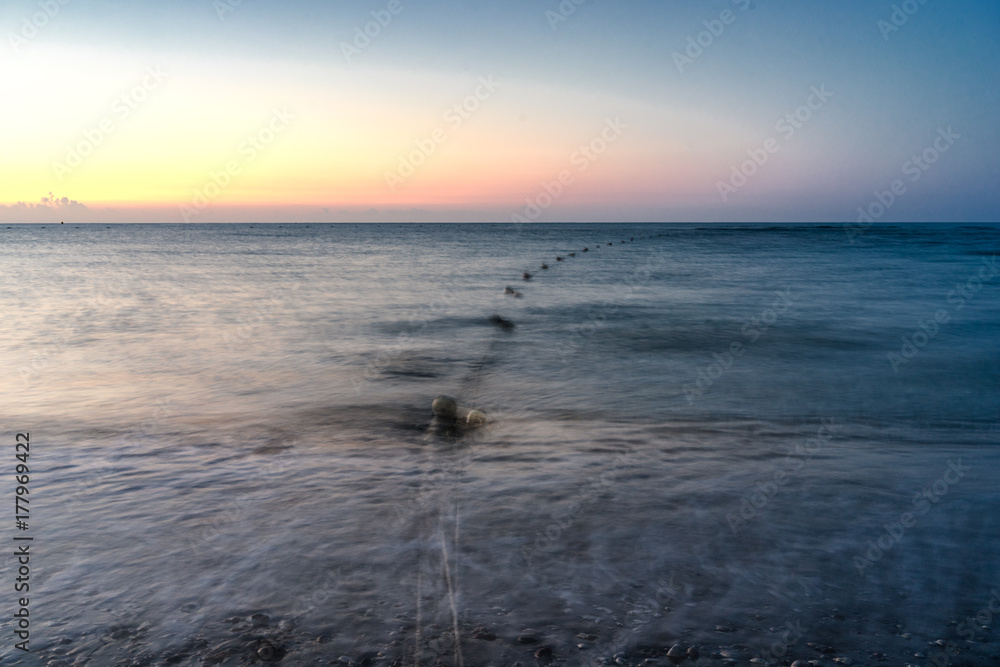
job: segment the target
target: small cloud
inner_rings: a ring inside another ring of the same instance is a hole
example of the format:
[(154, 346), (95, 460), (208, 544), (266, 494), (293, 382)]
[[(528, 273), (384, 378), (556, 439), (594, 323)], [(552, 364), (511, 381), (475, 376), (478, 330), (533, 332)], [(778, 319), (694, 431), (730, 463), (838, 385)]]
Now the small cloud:
[(5, 208), (14, 208), (29, 209), (46, 208), (55, 209), (73, 207), (83, 209), (87, 209), (87, 207), (76, 200), (69, 199), (68, 197), (57, 197), (50, 191), (47, 196), (43, 196), (38, 204), (34, 204), (26, 203), (22, 201), (10, 206), (0, 204)]
[[(91, 211), (87, 206), (75, 200), (64, 196), (59, 198), (50, 192), (45, 196), (41, 197), (38, 203), (30, 203), (23, 201), (19, 201), (13, 204), (0, 204), (0, 214), (14, 214), (18, 219), (43, 221), (48, 219), (44, 214), (51, 214), (56, 211), (82, 214)], [(11, 215), (4, 215), (3, 219), (10, 219)]]

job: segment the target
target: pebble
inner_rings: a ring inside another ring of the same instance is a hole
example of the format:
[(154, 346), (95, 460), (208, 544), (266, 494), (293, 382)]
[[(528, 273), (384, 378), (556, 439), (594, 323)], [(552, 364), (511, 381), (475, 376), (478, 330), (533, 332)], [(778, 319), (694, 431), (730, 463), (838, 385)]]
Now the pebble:
[(692, 646), (687, 649), (687, 654), (690, 659), (695, 662), (699, 659), (700, 655), (699, 649), (695, 646)]
[(534, 656), (537, 659), (548, 659), (552, 657), (553, 653), (552, 649), (546, 646), (542, 646), (535, 651)]
[(522, 634), (517, 637), (517, 641), (524, 644), (537, 643), (539, 642), (539, 638), (532, 634)]
[(834, 662), (838, 664), (849, 665), (853, 662), (849, 659), (851, 658), (843, 657), (837, 657), (839, 658), (834, 658), (833, 661)]
[(588, 641), (594, 641), (598, 638), (596, 635), (588, 633), (580, 633), (576, 635), (577, 638)]
[(277, 651), (273, 645), (265, 642), (258, 650), (257, 654), (262, 661), (269, 662), (275, 661), (277, 657)]
[(267, 626), (270, 624), (270, 620), (267, 615), (258, 613), (251, 616), (251, 620), (254, 626)]
[(678, 664), (682, 662), (687, 658), (687, 654), (683, 647), (679, 644), (674, 644), (668, 651), (666, 655), (668, 659), (675, 664)]

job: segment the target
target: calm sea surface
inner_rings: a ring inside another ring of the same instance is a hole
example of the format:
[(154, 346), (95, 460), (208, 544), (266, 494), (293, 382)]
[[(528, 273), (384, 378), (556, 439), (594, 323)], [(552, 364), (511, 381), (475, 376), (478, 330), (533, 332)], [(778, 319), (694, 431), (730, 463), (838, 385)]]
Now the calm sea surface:
[[(567, 665), (667, 663), (666, 648), (698, 646), (704, 665), (848, 658), (856, 664), (926, 665), (948, 645), (961, 653), (951, 664), (996, 665), (1000, 657), (1000, 568), (1000, 227), (874, 226), (850, 240), (842, 227), (649, 225), (53, 225), (0, 228), (0, 364), (0, 420), (7, 445), (0, 489), (8, 499), (6, 539), (14, 538), (14, 433), (30, 431), (31, 654), (14, 649), (16, 560), (4, 558), (0, 657), (6, 665), (328, 663), (343, 656), (359, 664), (531, 665), (553, 659)], [(431, 426), (431, 402), (440, 393), (491, 416), (478, 430)], [(514, 322), (512, 331), (490, 323), (493, 314)]]

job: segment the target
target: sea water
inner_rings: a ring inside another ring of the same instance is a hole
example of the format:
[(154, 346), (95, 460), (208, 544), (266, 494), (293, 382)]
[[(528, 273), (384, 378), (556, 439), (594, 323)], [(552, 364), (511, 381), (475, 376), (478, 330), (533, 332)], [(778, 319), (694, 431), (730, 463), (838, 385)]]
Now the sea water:
[[(7, 538), (31, 534), (31, 654), (16, 649), (15, 547), (3, 561), (2, 659), (13, 664), (243, 664), (257, 660), (323, 665), (341, 658), (361, 664), (639, 664), (660, 661), (671, 645), (698, 646), (703, 664), (846, 658), (857, 664), (928, 664), (947, 647), (953, 664), (997, 664), (1000, 609), (1000, 268), (1000, 226), (894, 225), (859, 229), (817, 225), (328, 225), (47, 225), (0, 228), (0, 358), (6, 371), (0, 394), (7, 459), (1, 487), (9, 501)], [(30, 432), (30, 530), (14, 529), (15, 433)], [(479, 429), (431, 428), (431, 401), (442, 393), (491, 416)], [(493, 314), (515, 323), (508, 331), (489, 322)]]

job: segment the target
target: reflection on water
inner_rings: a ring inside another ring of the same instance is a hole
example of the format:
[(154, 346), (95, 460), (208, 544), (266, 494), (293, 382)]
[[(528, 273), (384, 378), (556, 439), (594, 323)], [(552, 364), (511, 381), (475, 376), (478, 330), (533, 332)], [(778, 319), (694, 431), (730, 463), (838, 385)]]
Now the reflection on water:
[[(874, 227), (853, 247), (839, 228), (704, 229), (693, 226), (349, 226), (137, 226), (3, 229), (2, 358), (10, 380), (0, 391), (9, 429), (31, 431), (37, 574), (32, 589), (38, 664), (243, 664), (259, 660), (305, 665), (345, 658), (360, 664), (532, 664), (536, 662), (668, 664), (667, 649), (698, 647), (699, 664), (846, 658), (861, 664), (924, 664), (951, 642), (967, 665), (996, 664), (996, 622), (966, 623), (992, 602), (1000, 563), (996, 442), (999, 276), (968, 286), (999, 245), (997, 228)], [(481, 429), (431, 430), (430, 402), (446, 393), (492, 417)], [(914, 334), (942, 309), (948, 316), (926, 340)], [(492, 314), (515, 323), (511, 331), (490, 324)], [(31, 664), (6, 644), (3, 659)]]

